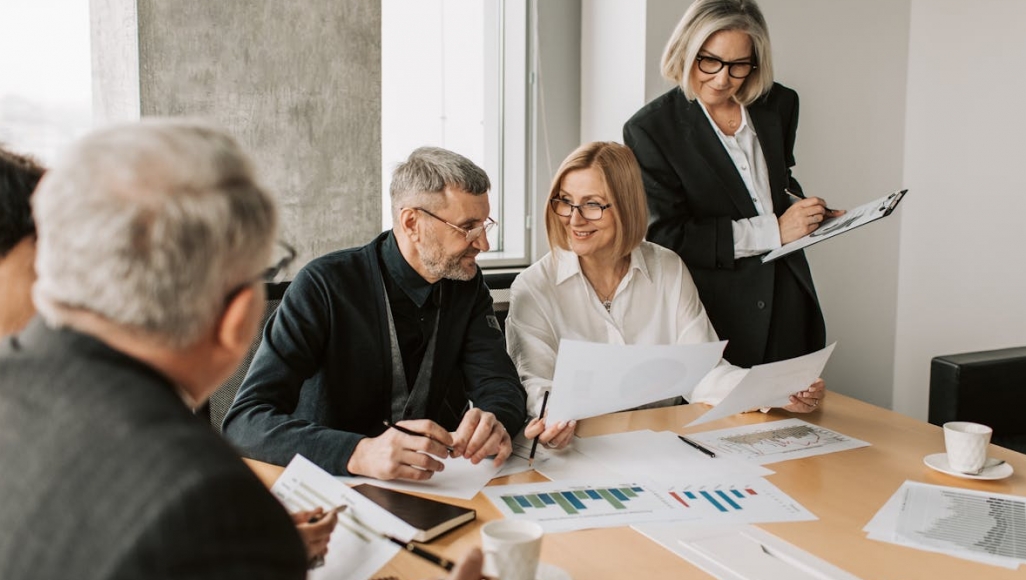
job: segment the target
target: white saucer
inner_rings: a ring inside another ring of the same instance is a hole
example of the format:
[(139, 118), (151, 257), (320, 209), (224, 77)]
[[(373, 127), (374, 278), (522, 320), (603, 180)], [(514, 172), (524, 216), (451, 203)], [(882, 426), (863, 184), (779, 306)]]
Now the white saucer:
[(993, 480), (1002, 479), (1010, 476), (1014, 472), (1012, 467), (1008, 462), (995, 465), (998, 460), (994, 458), (988, 458), (982, 471), (977, 475), (963, 473), (955, 470), (950, 466), (946, 453), (937, 453), (926, 456), (923, 461), (929, 467), (940, 472), (961, 478), (981, 480)]
[(536, 575), (536, 580), (572, 580), (572, 577), (564, 570), (554, 565), (542, 562), (540, 561)]

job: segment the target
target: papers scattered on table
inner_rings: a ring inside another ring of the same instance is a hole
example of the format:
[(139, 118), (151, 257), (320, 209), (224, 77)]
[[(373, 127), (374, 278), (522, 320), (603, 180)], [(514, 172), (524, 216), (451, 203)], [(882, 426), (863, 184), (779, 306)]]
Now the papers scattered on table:
[[(296, 455), (270, 490), (285, 506), (289, 512), (309, 510), (319, 507), (328, 509), (347, 504), (359, 519), (375, 529), (407, 541), (413, 537), (417, 530), (351, 489), (302, 456)], [(361, 537), (340, 524), (332, 533), (324, 566), (311, 570), (308, 575), (309, 580), (365, 580), (373, 575), (399, 551), (399, 547), (383, 539), (372, 537)]]
[(906, 481), (864, 528), (869, 538), (1016, 570), (1026, 559), (1026, 497), (994, 493)]
[(746, 411), (766, 407), (780, 407), (788, 404), (790, 395), (804, 390), (820, 376), (836, 344), (836, 342), (819, 351), (791, 359), (753, 366), (748, 373), (721, 402), (688, 425), (697, 425)]
[(409, 491), (462, 499), (472, 499), (501, 469), (494, 466), (492, 458), (486, 459), (474, 466), (468, 459), (460, 458), (441, 459), (446, 468), (440, 472), (435, 472), (431, 479), (424, 481), (395, 480), (385, 481), (364, 477), (337, 476), (339, 480), (348, 484), (369, 483), (379, 487), (403, 491)]
[(859, 580), (855, 576), (765, 531), (750, 525), (694, 527), (685, 523), (634, 525), (634, 529), (717, 578), (724, 580)]
[(716, 452), (718, 457), (731, 457), (757, 464), (767, 464), (786, 460), (802, 458), (869, 446), (867, 442), (852, 438), (837, 432), (794, 418), (783, 420), (690, 434), (686, 437)]
[(732, 457), (721, 457), (711, 458), (680, 440), (677, 434), (665, 431), (640, 430), (615, 434), (577, 439), (574, 443), (576, 450), (622, 476), (656, 482), (669, 486), (681, 481), (706, 480), (723, 480), (731, 477), (750, 478), (773, 474), (771, 470)]
[(554, 372), (552, 393), (548, 402), (547, 423), (586, 418), (623, 410), (677, 396), (687, 396), (708, 372), (716, 366), (722, 357), (726, 341), (688, 345), (613, 345), (562, 339), (560, 344)]

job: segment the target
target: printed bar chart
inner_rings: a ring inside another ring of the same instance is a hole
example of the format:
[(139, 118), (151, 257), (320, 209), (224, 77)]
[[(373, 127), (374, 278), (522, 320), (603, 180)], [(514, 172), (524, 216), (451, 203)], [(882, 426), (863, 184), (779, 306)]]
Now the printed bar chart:
[(554, 505), (559, 507), (566, 515), (573, 515), (589, 509), (603, 509), (626, 510), (630, 501), (647, 492), (643, 487), (637, 486), (630, 487), (594, 488), (556, 491), (547, 493), (499, 495), (503, 503), (515, 514), (522, 515), (533, 509), (544, 509)]
[(686, 484), (678, 486), (668, 492), (669, 496), (683, 508), (687, 517), (703, 519), (712, 522), (737, 522), (756, 523), (766, 521), (798, 521), (816, 518), (783, 492), (762, 478), (745, 481), (723, 482), (711, 482), (700, 484)]

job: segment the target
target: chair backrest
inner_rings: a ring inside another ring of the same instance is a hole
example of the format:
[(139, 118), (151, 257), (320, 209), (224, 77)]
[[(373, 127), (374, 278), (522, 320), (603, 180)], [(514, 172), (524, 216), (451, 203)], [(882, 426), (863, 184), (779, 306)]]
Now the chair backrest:
[[(212, 426), (219, 432), (225, 415), (234, 400), (235, 396), (245, 377), (257, 349), (262, 339), (263, 333), (262, 331), (257, 334), (246, 356), (234, 372), (214, 393), (210, 398), (207, 405), (208, 418)], [(265, 284), (267, 300), (261, 328), (265, 325), (268, 319), (277, 308), (290, 282), (270, 283)]]
[(1026, 453), (1026, 423), (1023, 419), (1023, 411), (1026, 407), (1026, 347), (1004, 349), (939, 356), (932, 359), (930, 378), (929, 422), (938, 426), (948, 421), (969, 421), (981, 423), (994, 428), (992, 443)]
[(491, 270), (484, 273), (485, 282), (489, 289), (493, 302), (493, 309), (500, 325), (504, 332), (505, 324), (505, 320), (508, 314), (510, 298), (510, 286), (520, 271), (519, 269), (514, 269), (510, 270)]

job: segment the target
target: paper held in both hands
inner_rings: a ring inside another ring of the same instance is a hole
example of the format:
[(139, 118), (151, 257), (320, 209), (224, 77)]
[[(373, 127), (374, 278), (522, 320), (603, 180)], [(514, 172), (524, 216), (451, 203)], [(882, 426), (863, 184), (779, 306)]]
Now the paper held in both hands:
[[(722, 356), (725, 341), (688, 345), (614, 345), (562, 339), (558, 353), (547, 417), (548, 423), (586, 418), (633, 408), (676, 396), (687, 397), (704, 376), (717, 365)], [(820, 376), (834, 348), (833, 344), (817, 352), (788, 360), (752, 367), (741, 381), (722, 401), (691, 424), (696, 425), (738, 413), (764, 407), (778, 407), (788, 404), (790, 395), (804, 390)]]
[(555, 422), (582, 419), (632, 408), (669, 398), (688, 395), (707, 373), (715, 367), (722, 357), (726, 341), (686, 345), (627, 345), (605, 344), (563, 339), (560, 343), (553, 379), (553, 388), (548, 403), (547, 422), (551, 425)]
[(890, 215), (904, 196), (908, 190), (900, 190), (849, 210), (841, 216), (825, 219), (815, 231), (799, 239), (784, 245), (762, 257), (762, 262), (766, 263), (819, 242), (850, 231), (858, 227)]
[(752, 367), (746, 375), (730, 393), (714, 407), (686, 426), (694, 426), (739, 413), (761, 408), (784, 406), (788, 404), (790, 395), (804, 390), (820, 376), (836, 345), (835, 342), (823, 349), (800, 357)]

